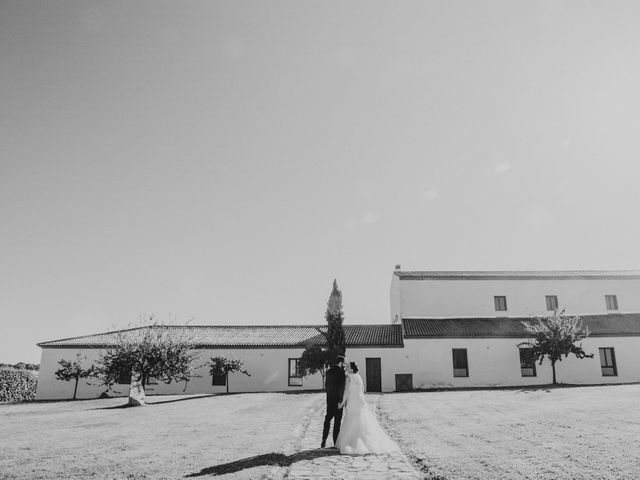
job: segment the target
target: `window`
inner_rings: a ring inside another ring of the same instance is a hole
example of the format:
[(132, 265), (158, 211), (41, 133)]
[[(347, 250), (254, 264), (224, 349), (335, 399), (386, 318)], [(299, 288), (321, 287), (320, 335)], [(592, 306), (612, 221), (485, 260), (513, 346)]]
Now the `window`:
[(452, 349), (453, 361), (453, 373), (454, 377), (469, 377), (468, 371), (467, 349)]
[(617, 376), (617, 369), (616, 365), (614, 349), (612, 348), (599, 348), (599, 352), (602, 374), (604, 376)]
[(212, 386), (225, 386), (226, 384), (226, 375), (212, 375)]
[(536, 377), (536, 373), (535, 360), (532, 354), (532, 348), (520, 348), (519, 351), (521, 371), (521, 377)]
[(558, 301), (557, 296), (553, 295), (548, 295), (544, 298), (546, 298), (546, 309), (549, 311), (554, 311), (558, 309)]
[(157, 385), (158, 383), (156, 377), (152, 376), (148, 376), (147, 379), (147, 385)]
[(413, 391), (412, 374), (396, 374), (395, 377), (396, 391)]
[(506, 296), (494, 296), (494, 300), (495, 308), (496, 311), (507, 311), (507, 307)]
[(303, 386), (303, 378), (299, 368), (299, 358), (289, 358), (288, 363), (288, 386)]
[(605, 295), (606, 306), (607, 310), (618, 310), (617, 296), (615, 295)]

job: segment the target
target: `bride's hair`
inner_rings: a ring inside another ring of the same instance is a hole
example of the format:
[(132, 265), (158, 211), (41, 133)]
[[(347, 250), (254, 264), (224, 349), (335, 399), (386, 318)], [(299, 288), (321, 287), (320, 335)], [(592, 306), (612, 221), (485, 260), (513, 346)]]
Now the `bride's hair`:
[(349, 365), (353, 372), (353, 373), (357, 373), (358, 371), (358, 367), (356, 362), (355, 361), (351, 361)]

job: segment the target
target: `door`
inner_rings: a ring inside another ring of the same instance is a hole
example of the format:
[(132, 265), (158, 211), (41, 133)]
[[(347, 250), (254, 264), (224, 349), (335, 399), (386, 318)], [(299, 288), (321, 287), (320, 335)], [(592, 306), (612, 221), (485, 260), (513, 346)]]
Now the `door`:
[(366, 358), (366, 392), (381, 392), (381, 358)]

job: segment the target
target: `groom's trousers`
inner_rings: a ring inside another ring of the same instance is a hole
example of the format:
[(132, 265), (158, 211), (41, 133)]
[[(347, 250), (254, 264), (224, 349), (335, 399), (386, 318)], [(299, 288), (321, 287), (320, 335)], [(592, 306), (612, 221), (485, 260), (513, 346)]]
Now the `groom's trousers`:
[(334, 419), (333, 434), (333, 441), (335, 446), (340, 429), (341, 422), (343, 410), (338, 408), (338, 403), (328, 402), (327, 407), (324, 424), (322, 440), (324, 444), (327, 439), (331, 424), (331, 420)]

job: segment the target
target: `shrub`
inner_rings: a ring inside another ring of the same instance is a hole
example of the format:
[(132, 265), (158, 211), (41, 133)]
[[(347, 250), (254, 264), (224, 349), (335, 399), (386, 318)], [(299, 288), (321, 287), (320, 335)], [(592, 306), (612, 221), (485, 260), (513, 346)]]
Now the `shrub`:
[(21, 362), (20, 362), (16, 364), (14, 364), (0, 363), (0, 369), (6, 368), (13, 369), (19, 369), (34, 370), (38, 371), (39, 369), (39, 364), (33, 364)]
[(0, 369), (0, 402), (24, 401), (35, 400), (37, 381), (37, 376), (31, 372), (26, 370), (6, 369)]

